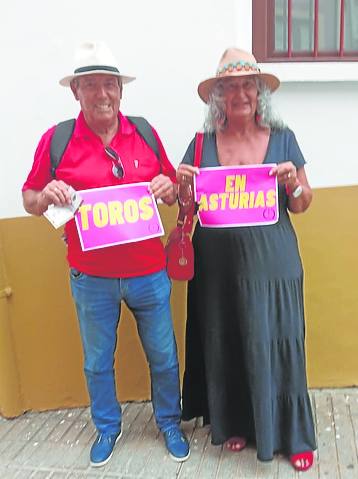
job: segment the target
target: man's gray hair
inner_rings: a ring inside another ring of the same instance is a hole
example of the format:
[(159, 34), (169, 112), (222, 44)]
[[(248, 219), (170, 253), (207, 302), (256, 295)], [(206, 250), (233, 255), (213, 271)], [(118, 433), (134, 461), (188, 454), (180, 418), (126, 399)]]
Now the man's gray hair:
[[(225, 99), (223, 83), (224, 80), (218, 80), (209, 96), (207, 113), (204, 122), (204, 131), (210, 133), (219, 130), (223, 131), (227, 125), (227, 120), (225, 104)], [(282, 130), (286, 126), (280, 117), (273, 111), (271, 100), (271, 92), (264, 82), (259, 78), (255, 78), (256, 85), (258, 90), (257, 113), (255, 117), (255, 120), (259, 126), (271, 128), (273, 130)]]

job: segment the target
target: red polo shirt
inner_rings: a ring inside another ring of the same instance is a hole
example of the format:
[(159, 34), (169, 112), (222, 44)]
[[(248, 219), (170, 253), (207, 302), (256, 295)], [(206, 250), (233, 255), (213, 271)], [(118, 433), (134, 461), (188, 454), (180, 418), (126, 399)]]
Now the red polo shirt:
[[(160, 161), (137, 131), (135, 126), (128, 121), (126, 117), (119, 113), (120, 127), (110, 146), (120, 155), (125, 171), (125, 177), (121, 179), (116, 178), (112, 172), (112, 162), (105, 152), (102, 140), (87, 126), (82, 111), (76, 122), (74, 132), (56, 172), (57, 179), (63, 181), (77, 190), (117, 185), (126, 183), (149, 182), (157, 175), (161, 173), (168, 176), (175, 182), (175, 170), (169, 161), (158, 135), (153, 128), (153, 132), (157, 139), (160, 152)], [(113, 246), (84, 252), (81, 248), (75, 222), (72, 220), (67, 223), (65, 228), (68, 241), (68, 253), (67, 258), (70, 266), (90, 275), (109, 277), (130, 277), (148, 274), (164, 269), (166, 263), (164, 250), (160, 237), (132, 243)], [(26, 181), (23, 186), (23, 191), (28, 189), (41, 190), (52, 180), (50, 169), (50, 142), (56, 127), (52, 127), (42, 137), (35, 152), (34, 163)]]

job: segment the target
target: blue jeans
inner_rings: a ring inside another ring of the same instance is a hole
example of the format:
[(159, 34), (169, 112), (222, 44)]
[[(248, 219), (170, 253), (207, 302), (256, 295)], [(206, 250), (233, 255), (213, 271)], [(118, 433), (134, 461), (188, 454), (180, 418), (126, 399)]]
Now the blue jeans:
[(121, 408), (116, 396), (114, 369), (114, 355), (117, 339), (117, 329), (120, 315), (121, 301), (125, 302), (135, 316), (138, 332), (150, 367), (153, 410), (159, 429), (164, 432), (174, 425), (179, 424), (181, 418), (179, 373), (176, 343), (172, 323), (170, 303), (171, 284), (165, 269), (153, 274), (130, 278), (118, 279), (90, 276), (71, 268), (70, 272), (72, 293), (76, 305), (84, 354), (84, 369), (91, 402), (92, 417), (98, 432), (111, 434), (119, 432), (121, 425)]

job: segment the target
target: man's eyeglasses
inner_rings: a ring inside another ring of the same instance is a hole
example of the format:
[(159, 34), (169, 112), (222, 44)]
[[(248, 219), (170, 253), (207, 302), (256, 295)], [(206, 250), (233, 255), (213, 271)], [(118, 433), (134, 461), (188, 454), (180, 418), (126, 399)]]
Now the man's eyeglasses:
[(108, 146), (105, 146), (104, 149), (107, 155), (111, 158), (113, 166), (112, 167), (112, 172), (115, 177), (120, 179), (124, 178), (125, 174), (125, 172), (123, 164), (117, 152), (112, 148)]

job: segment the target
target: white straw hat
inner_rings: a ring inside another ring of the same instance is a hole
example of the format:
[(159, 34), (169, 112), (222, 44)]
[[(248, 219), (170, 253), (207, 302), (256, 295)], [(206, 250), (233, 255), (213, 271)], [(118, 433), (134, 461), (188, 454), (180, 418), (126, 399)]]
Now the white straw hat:
[(206, 103), (208, 102), (209, 96), (216, 82), (220, 79), (229, 77), (252, 76), (258, 76), (264, 81), (271, 92), (275, 91), (280, 85), (280, 80), (273, 74), (261, 72), (258, 66), (255, 58), (251, 53), (235, 48), (230, 48), (225, 51), (220, 60), (217, 71), (215, 76), (201, 82), (198, 87), (198, 92), (201, 99)]
[(59, 83), (63, 86), (70, 86), (71, 81), (75, 78), (80, 76), (92, 74), (99, 74), (99, 73), (117, 76), (117, 77), (121, 78), (122, 83), (127, 83), (136, 79), (132, 77), (121, 74), (116, 59), (108, 47), (104, 42), (86, 42), (79, 46), (75, 53), (73, 73), (61, 79)]

